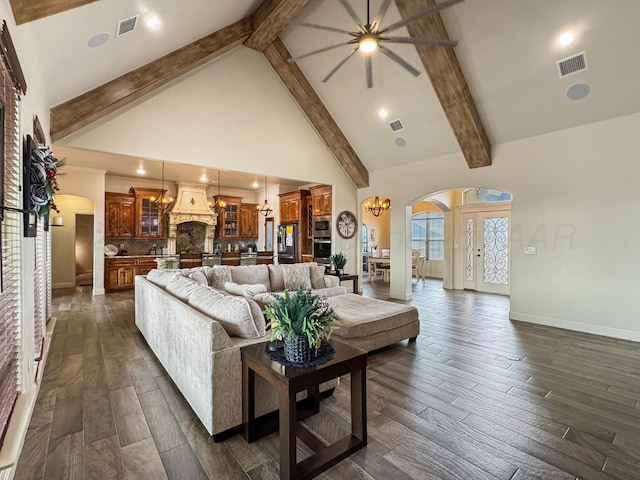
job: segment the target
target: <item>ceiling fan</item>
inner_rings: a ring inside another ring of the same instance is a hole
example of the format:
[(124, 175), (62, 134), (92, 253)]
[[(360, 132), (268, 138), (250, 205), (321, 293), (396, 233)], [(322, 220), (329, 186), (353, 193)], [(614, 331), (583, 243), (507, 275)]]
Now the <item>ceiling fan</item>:
[(322, 82), (327, 82), (357, 51), (361, 51), (365, 56), (365, 64), (367, 88), (373, 88), (372, 58), (371, 54), (378, 50), (415, 76), (421, 75), (419, 71), (406, 61), (383, 44), (390, 43), (453, 47), (457, 45), (457, 41), (446, 39), (437, 39), (387, 36), (388, 33), (398, 29), (427, 16), (432, 15), (463, 0), (446, 0), (433, 7), (428, 8), (408, 18), (399, 21), (385, 27), (381, 26), (383, 19), (393, 0), (383, 0), (377, 17), (371, 23), (370, 14), (370, 0), (367, 0), (367, 11), (366, 24), (362, 22), (347, 0), (338, 0), (357, 25), (357, 31), (349, 31), (334, 27), (305, 22), (300, 23), (300, 25), (312, 28), (345, 34), (354, 37), (347, 41), (326, 47), (289, 59), (289, 61), (297, 61), (301, 59), (347, 45), (355, 45), (351, 52), (343, 59), (323, 78)]

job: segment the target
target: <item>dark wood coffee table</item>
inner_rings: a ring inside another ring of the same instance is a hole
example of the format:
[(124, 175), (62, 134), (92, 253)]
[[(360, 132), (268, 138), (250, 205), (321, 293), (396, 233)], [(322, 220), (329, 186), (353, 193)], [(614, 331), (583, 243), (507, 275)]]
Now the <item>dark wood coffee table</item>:
[[(280, 479), (303, 479), (312, 478), (367, 445), (366, 409), (366, 378), (367, 352), (363, 350), (332, 340), (335, 351), (333, 359), (322, 365), (304, 368), (296, 367), (285, 367), (271, 360), (265, 353), (265, 343), (252, 345), (241, 348), (243, 371), (243, 432), (245, 440), (250, 443), (279, 429), (280, 443)], [(351, 377), (351, 417), (352, 433), (327, 446), (307, 429), (298, 426), (298, 420), (319, 412), (319, 384), (349, 373)], [(279, 422), (269, 422), (269, 417), (255, 419), (255, 374), (259, 375), (276, 388), (279, 394)], [(299, 435), (300, 440), (316, 453), (297, 464), (296, 456), (296, 439)], [(308, 403), (296, 404), (296, 393), (307, 390)]]

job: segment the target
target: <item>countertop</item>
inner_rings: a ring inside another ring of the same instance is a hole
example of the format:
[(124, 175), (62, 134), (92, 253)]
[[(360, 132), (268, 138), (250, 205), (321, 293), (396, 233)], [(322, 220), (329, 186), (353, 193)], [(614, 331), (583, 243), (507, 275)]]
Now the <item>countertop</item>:
[(149, 254), (141, 254), (139, 255), (119, 255), (111, 256), (105, 255), (105, 258), (172, 258), (179, 257), (179, 254), (169, 254), (163, 255), (161, 254), (157, 255)]

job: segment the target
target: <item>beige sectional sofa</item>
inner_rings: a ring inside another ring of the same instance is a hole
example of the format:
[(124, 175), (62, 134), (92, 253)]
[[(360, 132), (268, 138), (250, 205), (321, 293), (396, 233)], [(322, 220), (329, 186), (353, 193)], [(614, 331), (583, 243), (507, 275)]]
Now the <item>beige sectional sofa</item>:
[[(221, 266), (176, 270), (153, 270), (146, 276), (135, 276), (135, 322), (152, 350), (214, 440), (221, 439), (232, 429), (242, 424), (241, 346), (270, 340), (262, 311), (263, 305), (269, 302), (273, 293), (285, 289), (294, 290), (301, 284), (318, 294), (332, 296), (346, 294), (346, 289), (340, 286), (337, 277), (323, 275), (325, 268), (313, 264), (265, 265), (230, 267)], [(277, 409), (277, 393), (267, 384), (257, 378), (256, 387), (256, 414), (261, 415)], [(320, 391), (328, 391), (338, 384), (336, 380), (321, 385)]]

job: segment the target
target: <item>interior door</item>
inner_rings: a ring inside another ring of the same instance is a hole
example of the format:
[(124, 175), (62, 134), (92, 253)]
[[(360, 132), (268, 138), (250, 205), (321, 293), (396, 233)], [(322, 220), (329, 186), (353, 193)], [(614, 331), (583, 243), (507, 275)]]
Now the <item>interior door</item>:
[(510, 211), (493, 211), (491, 212), (465, 213), (463, 217), (463, 227), (465, 234), (465, 255), (464, 288), (481, 292), (510, 295), (510, 259), (509, 255), (510, 229)]

